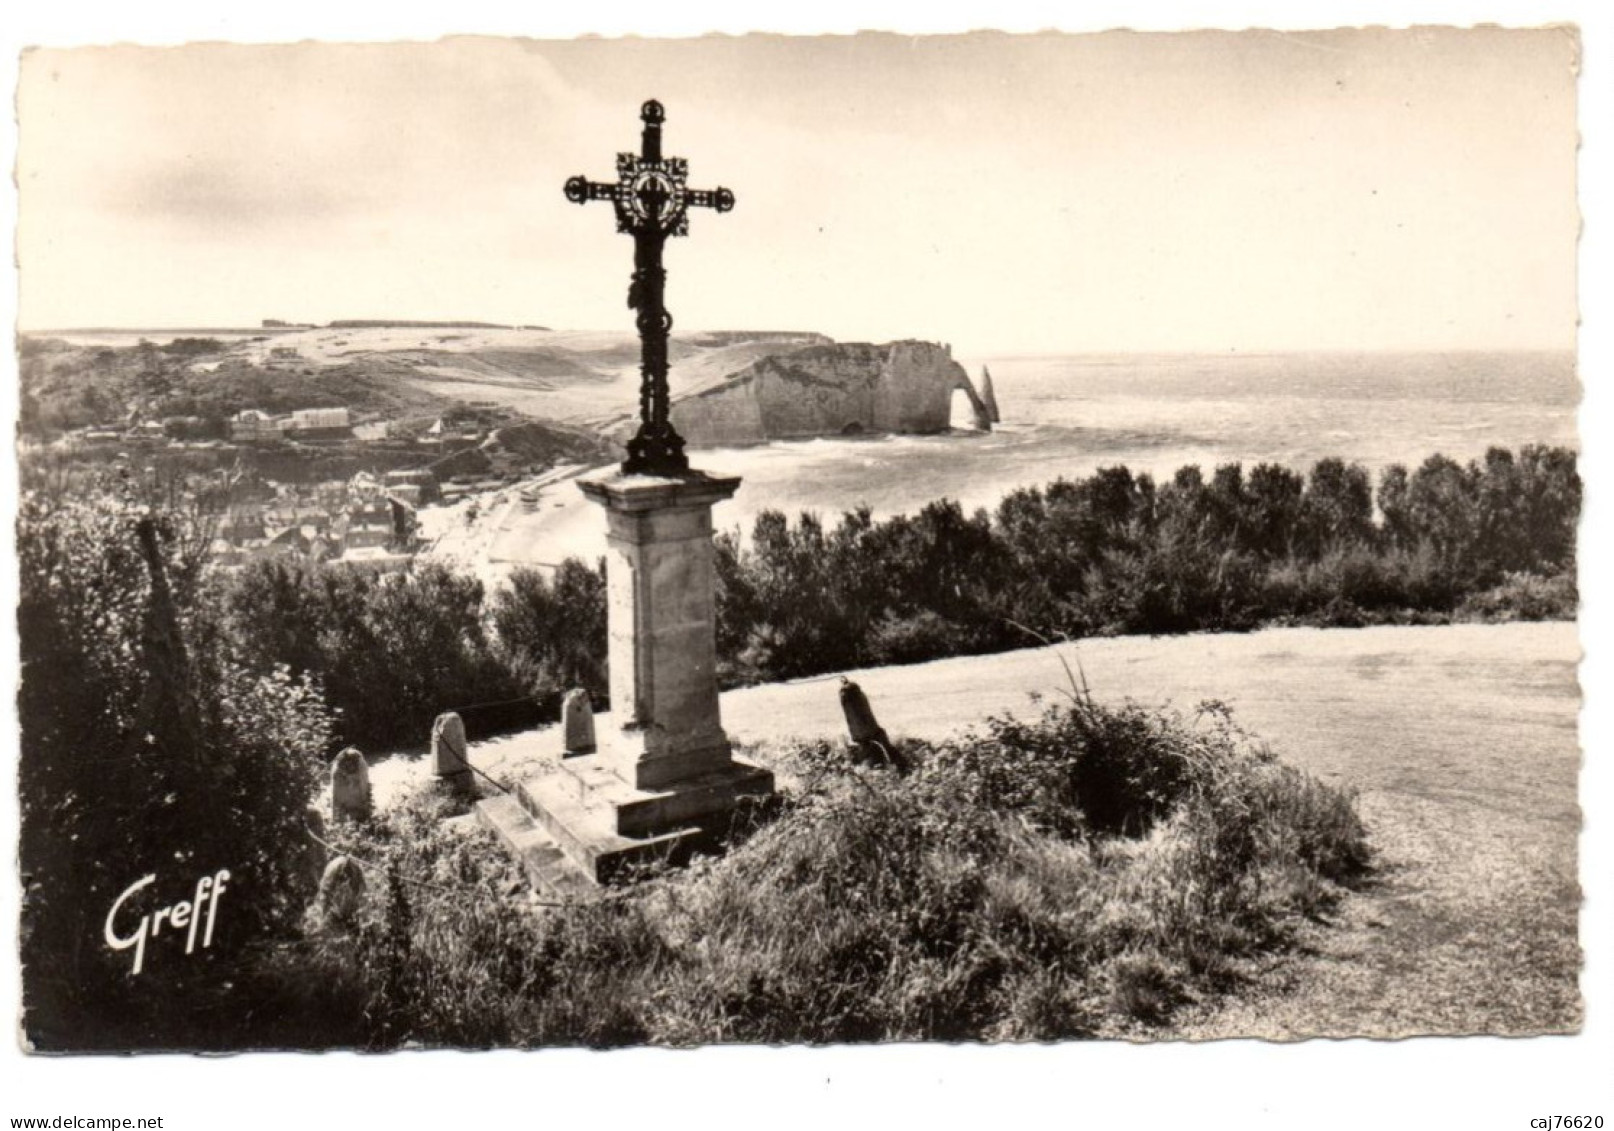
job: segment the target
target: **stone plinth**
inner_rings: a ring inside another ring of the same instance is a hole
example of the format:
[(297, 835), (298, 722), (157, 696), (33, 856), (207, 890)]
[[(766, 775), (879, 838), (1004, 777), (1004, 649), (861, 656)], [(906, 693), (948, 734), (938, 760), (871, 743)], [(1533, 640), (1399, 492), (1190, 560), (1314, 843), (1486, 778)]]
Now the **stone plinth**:
[(612, 726), (595, 738), (606, 761), (629, 785), (655, 790), (729, 765), (731, 754), (719, 719), (715, 635), (715, 579), (711, 506), (733, 495), (741, 480), (697, 475), (677, 479), (614, 473), (578, 481), (585, 495), (605, 509), (608, 526), (607, 572), (609, 681)]
[(772, 773), (734, 757), (721, 724), (716, 673), (714, 566), (711, 507), (734, 493), (741, 481), (693, 472), (678, 479), (613, 472), (579, 480), (580, 489), (605, 510), (608, 527), (607, 577), (610, 714), (596, 719), (596, 752), (557, 760), (551, 771), (521, 783), (513, 796), (482, 804), (482, 818), (522, 855), (535, 877), (553, 870), (544, 862), (557, 852), (594, 882), (606, 882), (628, 862), (647, 857), (677, 857), (720, 836), (741, 801), (773, 793)]

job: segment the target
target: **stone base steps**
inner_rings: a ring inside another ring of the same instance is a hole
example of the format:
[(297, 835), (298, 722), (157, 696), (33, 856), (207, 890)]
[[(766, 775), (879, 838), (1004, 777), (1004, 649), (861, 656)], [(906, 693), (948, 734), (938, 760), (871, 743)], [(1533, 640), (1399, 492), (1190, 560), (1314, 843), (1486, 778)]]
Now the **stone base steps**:
[(512, 795), (503, 794), (483, 799), (475, 805), (474, 812), (478, 823), (492, 831), (521, 866), (534, 890), (542, 895), (557, 898), (586, 897), (599, 889), (569, 861), (554, 840), (532, 818)]
[(701, 830), (686, 821), (630, 836), (619, 833), (617, 806), (604, 790), (579, 793), (565, 771), (528, 779), (517, 786), (514, 799), (579, 872), (594, 883), (604, 884), (621, 877), (635, 865), (685, 861), (702, 839)]
[(597, 754), (565, 760), (552, 771), (522, 780), (511, 793), (485, 799), (476, 805), (477, 821), (492, 830), (518, 860), (536, 888), (553, 893), (578, 894), (627, 877), (639, 866), (685, 863), (695, 852), (716, 848), (724, 838), (739, 807), (772, 794), (773, 777), (770, 771), (738, 760), (664, 790), (638, 790), (617, 777)]

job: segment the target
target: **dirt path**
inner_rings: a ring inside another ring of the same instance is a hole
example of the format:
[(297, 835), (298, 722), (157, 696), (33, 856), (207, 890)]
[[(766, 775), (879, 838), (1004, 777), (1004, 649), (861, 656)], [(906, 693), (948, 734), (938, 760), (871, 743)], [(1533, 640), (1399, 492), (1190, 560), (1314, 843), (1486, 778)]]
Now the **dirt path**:
[[(1346, 899), (1330, 928), (1308, 927), (1301, 951), (1260, 971), (1238, 996), (1190, 1010), (1175, 1030), (1185, 1037), (1557, 1032), (1579, 1027), (1577, 913), (1579, 643), (1573, 623), (1343, 630), (1284, 629), (1250, 634), (1084, 641), (1059, 651), (1081, 667), (1098, 698), (1172, 703), (1185, 712), (1207, 697), (1231, 703), (1238, 723), (1264, 739), (1288, 762), (1358, 790), (1380, 864), (1373, 886)], [(853, 673), (893, 736), (942, 737), (998, 712), (1035, 713), (1030, 694), (1058, 695), (1066, 677), (1053, 651), (1036, 650)], [(766, 746), (794, 737), (839, 737), (844, 733), (834, 678), (739, 690), (722, 696), (724, 727), (740, 743)], [(539, 760), (552, 739), (527, 734), (478, 745), (472, 757), (491, 773)], [(383, 793), (424, 768), (396, 761), (377, 767)]]

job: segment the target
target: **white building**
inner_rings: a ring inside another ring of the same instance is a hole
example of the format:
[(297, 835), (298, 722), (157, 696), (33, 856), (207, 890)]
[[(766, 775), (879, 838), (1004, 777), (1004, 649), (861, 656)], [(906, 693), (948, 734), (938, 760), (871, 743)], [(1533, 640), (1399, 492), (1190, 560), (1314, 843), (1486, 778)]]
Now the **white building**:
[(305, 431), (329, 429), (345, 429), (350, 427), (349, 409), (343, 407), (335, 408), (319, 408), (296, 410), (291, 414), (291, 429)]
[(232, 439), (247, 440), (279, 436), (285, 424), (266, 413), (256, 409), (245, 409), (235, 414), (230, 420), (230, 434)]

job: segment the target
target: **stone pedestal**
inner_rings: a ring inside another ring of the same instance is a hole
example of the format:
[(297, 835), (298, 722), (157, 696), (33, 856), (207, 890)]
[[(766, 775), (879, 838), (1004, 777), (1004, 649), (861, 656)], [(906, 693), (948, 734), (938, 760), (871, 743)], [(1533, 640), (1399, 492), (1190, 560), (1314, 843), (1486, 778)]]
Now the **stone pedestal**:
[(605, 509), (608, 526), (607, 572), (609, 681), (612, 726), (596, 740), (613, 770), (631, 785), (652, 790), (730, 764), (730, 750), (720, 724), (716, 675), (714, 570), (711, 507), (736, 492), (740, 479), (698, 476), (676, 479), (614, 474), (578, 482), (585, 495)]
[(606, 881), (627, 862), (647, 855), (676, 857), (721, 835), (740, 801), (773, 793), (772, 772), (734, 758), (720, 719), (716, 671), (714, 571), (711, 507), (734, 494), (741, 480), (693, 473), (675, 478), (622, 474), (614, 469), (579, 481), (581, 490), (604, 509), (608, 526), (607, 580), (610, 713), (597, 719), (595, 753), (558, 760), (552, 771), (521, 783), (513, 796), (484, 803), (483, 816), (521, 855), (526, 844), (530, 872), (555, 849), (596, 883)]

